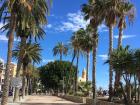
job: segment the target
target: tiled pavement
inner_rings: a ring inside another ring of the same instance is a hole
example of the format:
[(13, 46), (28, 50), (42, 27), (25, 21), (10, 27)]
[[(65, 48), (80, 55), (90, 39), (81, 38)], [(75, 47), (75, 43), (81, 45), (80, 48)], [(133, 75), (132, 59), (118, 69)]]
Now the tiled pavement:
[(76, 103), (69, 101), (63, 99), (58, 97), (52, 96), (28, 96), (28, 99), (24, 102), (20, 104), (23, 105), (83, 105), (79, 103)]

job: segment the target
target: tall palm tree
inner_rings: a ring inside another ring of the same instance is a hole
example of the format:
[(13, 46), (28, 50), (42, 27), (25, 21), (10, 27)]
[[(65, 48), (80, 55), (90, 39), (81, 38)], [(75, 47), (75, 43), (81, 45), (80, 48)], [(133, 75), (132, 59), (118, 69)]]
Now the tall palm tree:
[(134, 5), (127, 1), (128, 2), (125, 1), (120, 2), (118, 3), (118, 7), (117, 7), (119, 11), (119, 15), (118, 13), (119, 17), (119, 21), (118, 24), (119, 32), (118, 45), (118, 49), (120, 45), (121, 46), (122, 45), (122, 41), (123, 31), (126, 27), (126, 17), (128, 17), (129, 21), (132, 22), (134, 18), (134, 14), (135, 16), (134, 11)]
[[(20, 55), (18, 59), (17, 67), (17, 71), (16, 69), (17, 73), (16, 71), (16, 77), (19, 77), (20, 75), (20, 73), (23, 59), (22, 61), (24, 53), (24, 45), (26, 45), (26, 40), (29, 39), (29, 41), (31, 37), (36, 37), (34, 38), (39, 37), (39, 38), (42, 37), (44, 34), (45, 36), (45, 33), (41, 27), (40, 26), (36, 26), (36, 28), (35, 26), (33, 30), (31, 26), (30, 30), (29, 27), (27, 30), (26, 28), (24, 32), (24, 30), (20, 30), (20, 27), (18, 31), (17, 29), (17, 34), (18, 34), (21, 40), (20, 47), (21, 45), (20, 53), (19, 51)], [(19, 88), (16, 88), (15, 91), (14, 97), (14, 101), (17, 101), (18, 100)], [(35, 32), (31, 32), (34, 31), (35, 30)]]
[[(127, 1), (128, 2), (124, 1), (120, 1), (122, 2), (119, 2), (117, 7), (119, 11), (119, 21), (118, 25), (119, 31), (118, 46), (118, 49), (122, 44), (123, 31), (126, 27), (126, 17), (128, 17), (130, 22), (131, 21), (134, 19), (134, 12), (132, 12), (133, 7), (134, 7), (131, 3)], [(115, 76), (115, 86), (116, 90), (119, 85), (120, 78), (120, 74), (117, 70)]]
[(79, 61), (80, 53), (82, 53), (81, 46), (82, 45), (80, 45), (82, 40), (82, 36), (86, 34), (85, 33), (84, 29), (80, 28), (82, 29), (80, 29), (76, 32), (74, 32), (73, 36), (71, 38), (71, 46), (73, 51), (73, 55), (72, 64), (76, 56), (76, 67), (75, 78), (74, 82), (75, 81), (74, 87), (75, 89), (74, 88), (75, 92), (76, 93), (78, 89), (78, 82), (77, 84), (78, 76), (78, 71)]
[[(41, 27), (39, 26), (46, 24), (47, 22), (46, 16), (45, 16), (48, 11), (48, 6), (46, 1), (44, 0), (38, 1), (38, 0), (30, 2), (31, 1), (27, 0), (24, 4), (27, 4), (27, 8), (28, 7), (30, 11), (25, 12), (18, 14), (18, 17), (19, 21), (17, 27), (18, 27), (16, 31), (17, 36), (20, 37), (21, 41), (21, 46), (26, 44), (26, 40), (29, 38), (35, 37), (35, 39), (38, 38), (38, 39), (42, 38), (45, 33)], [(16, 77), (19, 77), (20, 75), (20, 71), (23, 57), (23, 53), (22, 53), (24, 49), (22, 47), (20, 51), (20, 56), (18, 60), (17, 67)], [(15, 91), (14, 101), (17, 101), (19, 92), (18, 88), (16, 88)], [(24, 22), (28, 24), (24, 26), (25, 29), (23, 31), (23, 26), (22, 25), (24, 21), (24, 19), (28, 19), (28, 20)], [(32, 5), (33, 4), (35, 5)]]
[[(5, 74), (6, 74), (5, 83), (5, 87), (3, 93), (4, 100), (3, 98), (2, 100), (2, 104), (7, 104), (8, 90), (9, 90), (8, 88), (9, 82), (8, 84), (9, 80), (9, 67), (11, 60), (12, 51), (13, 39), (14, 39), (13, 34), (16, 28), (15, 28), (17, 24), (21, 25), (23, 26), (21, 26), (24, 31), (25, 27), (29, 25), (28, 23), (30, 19), (28, 14), (33, 13), (31, 14), (35, 16), (34, 19), (36, 22), (37, 23), (41, 23), (39, 22), (43, 23), (46, 22), (42, 19), (45, 17), (46, 13), (46, 12), (43, 11), (45, 7), (46, 11), (48, 10), (48, 8), (45, 2), (47, 1), (43, 0), (39, 1), (38, 0), (30, 2), (32, 1), (28, 0), (25, 1), (21, 0), (11, 0), (7, 1), (4, 1), (1, 3), (3, 3), (1, 8), (0, 11), (0, 17), (5, 16), (4, 19), (7, 19), (9, 22), (9, 29), (8, 34), (9, 34), (8, 55), (9, 53), (7, 60), (7, 68)], [(22, 20), (19, 20), (19, 17), (22, 17)], [(3, 13), (6, 13), (6, 15), (3, 15)], [(8, 12), (11, 15), (7, 15)], [(37, 5), (32, 5), (32, 4), (36, 4)], [(41, 5), (41, 9), (40, 7), (39, 5)], [(22, 22), (22, 24), (18, 24), (20, 23)], [(19, 65), (17, 68), (19, 69)], [(36, 7), (38, 8), (35, 8)], [(35, 11), (37, 12), (34, 12)], [(9, 16), (11, 17), (8, 17)]]
[(68, 49), (68, 47), (61, 42), (59, 42), (53, 49), (53, 55), (55, 56), (59, 54), (60, 56), (60, 61), (62, 61), (62, 59), (63, 55), (67, 55)]
[[(61, 42), (59, 42), (53, 49), (53, 55), (55, 56), (59, 54), (60, 56), (60, 61), (62, 61), (62, 58), (64, 54), (66, 56), (68, 51), (68, 47)], [(64, 82), (65, 78), (64, 80), (64, 75), (65, 75), (63, 71), (63, 95), (65, 92), (65, 88), (64, 84), (65, 86)]]
[(88, 4), (84, 4), (82, 10), (84, 13), (86, 21), (87, 20), (89, 19), (90, 20), (90, 24), (92, 28), (92, 32), (91, 30), (92, 36), (92, 53), (93, 61), (92, 65), (93, 63), (92, 72), (92, 86), (93, 96), (94, 104), (96, 105), (96, 57), (97, 53), (98, 39), (98, 27), (102, 22), (104, 18), (100, 12), (99, 13), (99, 9), (102, 9), (103, 5), (101, 4), (105, 3), (103, 1), (99, 1), (95, 0), (96, 1), (90, 0), (89, 0)]
[[(116, 7), (117, 9), (117, 5), (119, 0), (108, 0), (110, 1), (106, 0), (104, 7), (102, 11), (104, 13), (105, 21), (105, 22), (109, 29), (109, 57), (112, 57), (110, 56), (113, 50), (113, 28), (115, 27), (117, 20), (118, 13)], [(111, 98), (113, 94), (113, 90), (112, 86), (113, 80), (113, 68), (111, 64), (111, 61), (109, 64), (109, 101), (111, 101)]]
[[(23, 63), (23, 85), (22, 89), (23, 93), (23, 98), (25, 95), (25, 90), (27, 86), (26, 79), (27, 79), (26, 75), (27, 77), (27, 72), (28, 72), (27, 68), (30, 63), (33, 62), (39, 63), (41, 61), (41, 57), (40, 52), (41, 51), (40, 46), (39, 44), (35, 44), (27, 43), (28, 44), (24, 45), (23, 58), (22, 65)], [(13, 49), (13, 57), (17, 58), (17, 60), (20, 56), (20, 49), (21, 51), (20, 47), (22, 47), (18, 45), (14, 51)]]
[[(11, 16), (10, 17), (8, 20), (10, 27), (7, 33), (8, 39), (8, 46), (7, 57), (7, 61), (5, 73), (3, 93), (2, 96), (1, 105), (7, 105), (8, 101), (9, 85), (10, 71), (10, 67), (12, 55), (12, 50), (14, 37), (14, 33), (16, 26), (16, 20), (17, 16), (16, 18), (17, 7), (15, 1), (9, 0), (8, 2), (7, 0), (2, 2), (3, 3), (0, 9), (0, 19), (1, 21), (3, 17), (5, 22), (5, 18), (8, 16), (3, 13), (6, 13)], [(7, 11), (8, 10), (10, 11)]]
[(86, 30), (83, 30), (82, 38), (81, 39), (80, 44), (81, 48), (85, 53), (86, 51), (87, 63), (87, 67), (86, 72), (87, 70), (86, 75), (86, 82), (88, 82), (88, 75), (90, 64), (90, 53), (92, 49), (92, 42), (91, 31), (92, 27), (90, 26), (88, 26)]

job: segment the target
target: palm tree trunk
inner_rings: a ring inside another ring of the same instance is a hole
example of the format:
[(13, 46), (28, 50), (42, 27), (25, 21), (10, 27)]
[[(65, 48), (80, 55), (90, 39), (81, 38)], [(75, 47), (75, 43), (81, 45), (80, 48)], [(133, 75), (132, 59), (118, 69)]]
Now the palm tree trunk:
[(136, 74), (134, 74), (134, 78), (135, 90), (135, 104), (137, 101), (137, 81)]
[(77, 93), (78, 87), (78, 71), (79, 59), (79, 51), (76, 53), (78, 53), (77, 56), (76, 66), (75, 79), (75, 93)]
[(129, 104), (131, 101), (131, 86), (129, 82), (127, 82), (126, 87), (127, 97)]
[(22, 92), (22, 97), (25, 98), (26, 90), (27, 83), (26, 76), (23, 76), (23, 80), (22, 83), (23, 81), (22, 90), (23, 94)]
[(32, 89), (33, 91), (32, 87), (34, 87), (30, 84), (32, 84), (32, 78), (29, 78), (29, 95), (32, 95)]
[[(24, 47), (23, 45), (27, 44), (26, 43), (27, 38), (25, 37), (21, 37), (21, 44), (20, 49), (21, 49), (19, 53), (20, 53), (19, 56), (18, 63), (17, 63), (16, 76), (17, 78), (20, 77), (20, 73), (22, 64), (22, 59)], [(14, 98), (13, 101), (16, 102), (17, 102), (19, 98), (18, 99), (19, 95), (19, 88), (15, 88)]]
[(126, 93), (121, 82), (119, 83), (121, 88), (124, 99), (125, 104), (128, 105), (128, 100), (126, 94)]
[(122, 41), (123, 31), (123, 27), (122, 25), (119, 29), (119, 33), (118, 44), (118, 48), (122, 45)]
[(70, 69), (72, 67), (74, 60), (76, 56), (76, 54), (74, 50), (74, 54), (72, 59)]
[(138, 84), (138, 102), (140, 102), (140, 72), (138, 70), (137, 72)]
[[(73, 94), (75, 91), (75, 78), (71, 77), (70, 78), (71, 84), (73, 84)], [(74, 60), (76, 56), (75, 50), (74, 53), (70, 66), (71, 73), (72, 75), (72, 69), (71, 71), (73, 64)], [(73, 74), (75, 75), (75, 73)], [(75, 77), (76, 76), (74, 76), (74, 77)]]
[[(111, 101), (111, 98), (113, 94), (112, 84), (113, 82), (112, 83), (113, 79), (113, 68), (111, 62), (109, 62), (109, 101)], [(112, 24), (109, 28), (109, 56), (111, 60), (111, 54), (113, 50), (113, 28)]]
[(24, 64), (23, 67), (23, 75), (22, 88), (22, 93), (23, 91), (22, 96), (24, 98), (26, 93), (24, 92), (26, 92), (27, 80), (26, 76), (27, 68)]
[(88, 82), (88, 75), (90, 64), (90, 52), (88, 50), (87, 55), (87, 67), (86, 78), (86, 82)]
[(60, 54), (60, 61), (62, 61), (62, 51)]
[(93, 98), (93, 105), (96, 105), (96, 63), (97, 49), (98, 41), (97, 28), (95, 28), (95, 30), (93, 31), (95, 31), (93, 35), (93, 50), (92, 54), (93, 52), (92, 58), (93, 56), (93, 64), (92, 67), (93, 65), (92, 70), (92, 84)]
[(139, 81), (138, 92), (138, 102), (140, 102), (140, 79)]
[(96, 48), (97, 47), (93, 48), (93, 65), (92, 78), (92, 83), (93, 87), (92, 85), (93, 89), (92, 88), (93, 91), (93, 95), (94, 105), (96, 105), (96, 56), (97, 50), (96, 52)]
[(10, 76), (10, 67), (12, 56), (12, 50), (14, 38), (14, 33), (16, 25), (16, 17), (14, 13), (11, 13), (11, 18), (10, 22), (11, 20), (10, 25), (10, 30), (8, 42), (8, 47), (7, 58), (7, 62), (4, 79), (4, 88), (2, 89), (3, 91), (1, 105), (7, 105), (8, 104), (8, 100), (9, 88), (9, 84), (10, 80), (9, 82)]
[(25, 95), (27, 96), (29, 92), (29, 77), (26, 77), (27, 81), (26, 91)]
[[(116, 71), (115, 74), (115, 89), (118, 90), (119, 84), (121, 77), (121, 75), (119, 71)], [(122, 24), (119, 28), (119, 33), (118, 44), (118, 48), (122, 45), (122, 41), (123, 31), (123, 26)], [(124, 20), (124, 19), (123, 18), (123, 20)], [(123, 21), (122, 20), (122, 22), (123, 22)]]

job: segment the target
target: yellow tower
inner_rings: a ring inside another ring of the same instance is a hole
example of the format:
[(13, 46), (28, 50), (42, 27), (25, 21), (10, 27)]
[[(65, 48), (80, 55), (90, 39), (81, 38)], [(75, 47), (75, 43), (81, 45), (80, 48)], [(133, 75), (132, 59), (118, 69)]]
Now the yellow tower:
[(78, 78), (78, 82), (86, 82), (86, 69), (84, 68), (82, 72), (82, 77), (80, 77)]
[(82, 78), (86, 80), (86, 69), (84, 68), (82, 72)]

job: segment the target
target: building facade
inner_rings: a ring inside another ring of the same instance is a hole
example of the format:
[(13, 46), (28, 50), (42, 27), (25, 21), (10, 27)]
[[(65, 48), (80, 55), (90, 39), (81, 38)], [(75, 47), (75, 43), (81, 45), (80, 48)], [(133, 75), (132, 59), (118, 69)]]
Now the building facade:
[[(0, 91), (2, 91), (2, 87), (4, 83), (4, 79), (6, 66), (3, 61), (0, 60)], [(15, 63), (11, 63), (10, 68), (10, 80), (14, 77), (16, 76), (16, 71), (17, 65)]]

